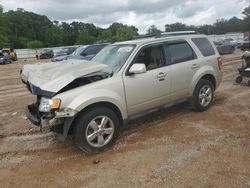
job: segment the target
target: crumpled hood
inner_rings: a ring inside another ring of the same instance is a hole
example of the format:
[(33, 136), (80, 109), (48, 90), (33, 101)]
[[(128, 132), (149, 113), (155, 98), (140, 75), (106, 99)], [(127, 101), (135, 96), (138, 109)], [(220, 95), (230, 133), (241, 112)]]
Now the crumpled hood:
[(31, 84), (37, 87), (41, 90), (46, 91), (53, 93), (57, 93), (59, 91), (74, 80), (85, 75), (100, 71), (106, 68), (108, 66), (106, 65), (88, 61), (78, 60), (66, 60), (68, 61), (57, 62), (30, 64), (24, 65), (22, 70), (21, 77), (24, 82)]

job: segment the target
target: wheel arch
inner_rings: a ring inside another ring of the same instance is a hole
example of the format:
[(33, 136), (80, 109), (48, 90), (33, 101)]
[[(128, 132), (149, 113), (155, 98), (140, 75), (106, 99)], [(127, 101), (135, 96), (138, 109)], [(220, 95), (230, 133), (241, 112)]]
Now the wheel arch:
[(207, 74), (203, 76), (199, 79), (203, 79), (208, 80), (213, 84), (214, 90), (216, 87), (216, 81), (215, 77), (211, 74)]
[(213, 86), (215, 90), (217, 86), (216, 79), (215, 75), (212, 72), (208, 71), (210, 72), (205, 72), (202, 74), (199, 73), (199, 77), (198, 75), (193, 77), (193, 80), (191, 84), (192, 84), (190, 88), (191, 88), (190, 92), (190, 96), (192, 96), (196, 86), (197, 86), (198, 82), (202, 79), (209, 80), (213, 85)]
[[(67, 135), (72, 133), (75, 125), (75, 122), (79, 116), (84, 114), (85, 113), (89, 110), (95, 108), (102, 107), (106, 107), (112, 110), (117, 116), (119, 120), (119, 124), (122, 126), (124, 122), (122, 114), (119, 108), (114, 104), (110, 102), (102, 101), (94, 103), (93, 103), (89, 105), (84, 108), (79, 112), (77, 114), (74, 118), (74, 119), (70, 125), (67, 126), (69, 126), (68, 130), (66, 134)], [(65, 136), (65, 133), (64, 134)]]

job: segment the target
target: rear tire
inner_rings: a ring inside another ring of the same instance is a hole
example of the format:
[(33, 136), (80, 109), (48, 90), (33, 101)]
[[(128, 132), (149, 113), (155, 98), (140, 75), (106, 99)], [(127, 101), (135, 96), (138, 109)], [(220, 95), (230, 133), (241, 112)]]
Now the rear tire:
[(119, 120), (115, 112), (108, 108), (104, 107), (95, 107), (88, 109), (88, 111), (81, 113), (79, 117), (75, 120), (74, 135), (74, 142), (78, 148), (87, 153), (91, 154), (100, 152), (107, 148), (111, 147), (116, 141), (119, 134), (119, 130), (120, 128), (119, 124)]
[(214, 87), (211, 81), (205, 79), (201, 79), (197, 84), (194, 91), (190, 102), (191, 102), (191, 106), (193, 110), (199, 112), (206, 111), (210, 106), (213, 100), (214, 94)]
[(235, 83), (241, 83), (243, 79), (242, 76), (238, 76), (235, 81), (237, 82)]

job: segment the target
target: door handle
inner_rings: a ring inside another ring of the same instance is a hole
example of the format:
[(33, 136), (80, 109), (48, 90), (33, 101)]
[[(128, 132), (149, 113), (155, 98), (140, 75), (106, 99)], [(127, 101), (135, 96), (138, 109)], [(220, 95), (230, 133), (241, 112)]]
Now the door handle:
[(166, 73), (162, 72), (160, 72), (157, 76), (157, 78), (162, 79), (160, 78), (164, 78), (168, 75)]
[(193, 64), (191, 68), (194, 69), (199, 68), (199, 67), (197, 64)]

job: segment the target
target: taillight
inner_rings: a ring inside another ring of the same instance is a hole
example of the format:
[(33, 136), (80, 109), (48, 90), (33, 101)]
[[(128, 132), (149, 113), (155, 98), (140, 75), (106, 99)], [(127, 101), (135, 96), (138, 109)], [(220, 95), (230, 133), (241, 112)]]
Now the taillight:
[(220, 71), (223, 67), (222, 61), (221, 57), (218, 57), (217, 59), (217, 63)]

